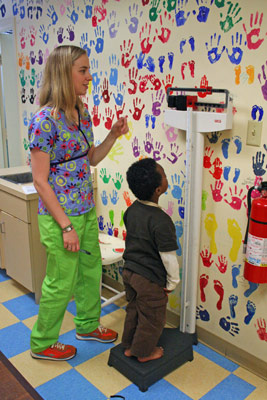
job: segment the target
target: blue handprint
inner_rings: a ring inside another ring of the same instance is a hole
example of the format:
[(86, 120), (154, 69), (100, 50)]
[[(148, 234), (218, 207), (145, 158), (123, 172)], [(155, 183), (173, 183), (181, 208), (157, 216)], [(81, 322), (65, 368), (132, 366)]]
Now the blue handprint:
[(85, 50), (86, 50), (88, 58), (89, 56), (90, 58), (91, 51), (91, 47), (88, 47), (91, 46), (91, 40), (90, 45), (88, 43), (88, 33), (83, 33), (81, 37), (80, 46)]
[(184, 10), (181, 9), (188, 4), (188, 0), (178, 0), (177, 3), (177, 5), (175, 17), (177, 27), (182, 26), (184, 25), (188, 18), (190, 14), (190, 12), (189, 11), (186, 15)]
[(111, 54), (113, 55), (109, 56), (109, 63), (112, 68), (111, 68), (110, 72), (109, 81), (110, 85), (114, 85), (115, 86), (117, 85), (118, 77), (118, 67), (120, 63), (119, 64), (119, 60), (115, 54)]
[(180, 256), (182, 255), (182, 248), (179, 240), (180, 238), (181, 236), (182, 238), (183, 232), (183, 226), (182, 221), (177, 221), (175, 224), (176, 233), (177, 239), (178, 249), (176, 251), (177, 255)]
[[(234, 42), (234, 35), (232, 35), (232, 52), (230, 55), (228, 50), (226, 47), (226, 50), (228, 57), (232, 64), (238, 65), (241, 63), (243, 55), (243, 50), (241, 49), (242, 41), (242, 34), (240, 34), (240, 37), (238, 32), (236, 32), (236, 38), (235, 36), (236, 45)], [(246, 41), (245, 44), (246, 46)]]
[(98, 54), (103, 52), (104, 44), (104, 30), (99, 26), (98, 25), (94, 32), (95, 34), (96, 39), (96, 43), (95, 50)]
[(205, 308), (204, 310), (202, 305), (198, 306), (197, 305), (196, 312), (196, 319), (201, 319), (201, 320), (206, 322), (210, 320), (210, 316), (208, 311)]
[(146, 65), (147, 69), (151, 72), (154, 72), (155, 70), (155, 64), (154, 59), (150, 56), (148, 56), (146, 61)]
[(73, 1), (73, 6), (72, 10), (69, 6), (67, 9), (68, 12), (67, 17), (71, 19), (72, 23), (75, 25), (77, 22), (79, 18), (79, 16), (77, 12), (76, 12), (74, 7), (74, 3)]
[(107, 205), (108, 203), (108, 199), (107, 194), (105, 190), (103, 190), (101, 194), (100, 194), (103, 205)]
[(108, 222), (107, 224), (108, 232), (107, 230), (108, 235), (112, 236), (113, 234), (114, 229), (111, 222)]
[[(209, 3), (208, 5), (211, 6), (214, 0), (200, 0), (196, 0), (197, 4), (199, 7), (197, 18), (198, 21), (201, 22), (206, 22), (208, 18), (210, 10), (210, 8), (205, 5), (203, 5), (204, 1), (205, 1), (206, 4)], [(193, 14), (196, 14), (196, 11), (193, 11)]]
[[(98, 76), (98, 60), (95, 60), (94, 57), (91, 61), (92, 77), (92, 85), (94, 86), (98, 86), (100, 83), (100, 78)], [(95, 71), (95, 72), (92, 71), (96, 70)], [(100, 74), (101, 76), (101, 73)]]
[(117, 86), (117, 95), (113, 94), (113, 96), (117, 105), (120, 106), (122, 106), (124, 98), (125, 92), (125, 87), (121, 82), (119, 86)]
[(255, 175), (258, 176), (262, 176), (266, 173), (266, 169), (264, 168), (263, 167), (265, 156), (265, 154), (260, 153), (262, 152), (257, 152), (256, 155), (256, 161), (254, 156), (252, 157), (253, 163), (253, 170)]
[(229, 316), (225, 317), (227, 318), (222, 317), (219, 322), (220, 327), (233, 336), (234, 336), (237, 334), (239, 334), (239, 330), (238, 323), (231, 322)]
[(171, 176), (172, 181), (173, 185), (173, 190), (171, 191), (172, 195), (175, 199), (181, 199), (182, 195), (182, 190), (184, 186), (185, 182), (184, 180), (180, 186), (180, 181), (181, 179), (179, 174), (178, 176), (175, 172), (175, 174)]
[(92, 93), (93, 97), (93, 101), (95, 106), (99, 106), (101, 101), (102, 95), (101, 96), (100, 86), (93, 86), (93, 90)]
[(49, 34), (46, 32), (45, 27), (43, 24), (41, 26), (40, 24), (39, 33), (40, 33), (39, 37), (43, 40), (45, 44), (47, 44), (49, 39)]
[(88, 19), (92, 18), (93, 8), (92, 6), (94, 2), (94, 0), (88, 0), (90, 1), (88, 2), (92, 4), (87, 4), (85, 2), (85, 0), (84, 0), (85, 6), (85, 18)]
[(58, 19), (57, 13), (56, 12), (54, 6), (50, 5), (48, 8), (47, 13), (47, 15), (50, 19), (51, 17), (52, 25), (55, 25), (57, 23)]
[(210, 47), (207, 41), (206, 43), (206, 47), (208, 51), (208, 58), (210, 62), (211, 63), (213, 64), (218, 61), (221, 57), (225, 49), (225, 47), (224, 45), (222, 49), (220, 54), (218, 51), (218, 48), (220, 43), (221, 37), (221, 35), (218, 35), (217, 44), (217, 45), (213, 46), (213, 38), (216, 42), (216, 32), (212, 37), (211, 35)]
[(137, 62), (137, 66), (138, 70), (142, 69), (145, 65), (146, 67), (146, 63), (144, 62), (145, 54), (141, 51), (139, 54), (139, 55), (140, 56), (136, 55)]
[(118, 192), (117, 191), (113, 189), (112, 195), (110, 194), (109, 196), (112, 203), (112, 204), (116, 205), (119, 199), (118, 194)]
[(98, 222), (99, 228), (102, 232), (103, 231), (106, 225), (104, 225), (104, 220), (102, 216), (101, 216), (99, 217), (98, 218)]
[[(179, 217), (180, 215), (181, 219), (184, 219), (184, 211), (185, 209), (183, 203), (183, 199), (181, 196), (181, 199), (178, 199), (178, 204), (179, 206), (178, 209)], [(180, 206), (179, 204), (181, 204)]]

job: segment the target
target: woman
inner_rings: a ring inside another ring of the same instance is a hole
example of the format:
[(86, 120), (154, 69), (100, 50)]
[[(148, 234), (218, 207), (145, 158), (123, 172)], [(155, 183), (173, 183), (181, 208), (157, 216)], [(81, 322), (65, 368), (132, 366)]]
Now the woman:
[(31, 355), (35, 358), (54, 360), (67, 360), (74, 357), (77, 350), (74, 346), (58, 343), (59, 332), (67, 305), (73, 294), (75, 298), (77, 313), (74, 319), (76, 327), (76, 338), (82, 340), (94, 340), (111, 343), (117, 339), (117, 333), (100, 325), (99, 321), (101, 309), (100, 290), (102, 267), (98, 236), (98, 226), (93, 195), (90, 166), (96, 166), (108, 153), (118, 137), (128, 132), (127, 118), (122, 117), (114, 124), (106, 138), (99, 146), (95, 147), (93, 143), (92, 121), (79, 96), (84, 96), (92, 79), (89, 67), (89, 61), (86, 51), (76, 46), (59, 46), (50, 54), (45, 68), (42, 88), (40, 94), (40, 110), (33, 116), (29, 128), (29, 135), (33, 181), (39, 196), (38, 221), (41, 241), (46, 246), (47, 260), (47, 270), (43, 283), (38, 318), (31, 333)]

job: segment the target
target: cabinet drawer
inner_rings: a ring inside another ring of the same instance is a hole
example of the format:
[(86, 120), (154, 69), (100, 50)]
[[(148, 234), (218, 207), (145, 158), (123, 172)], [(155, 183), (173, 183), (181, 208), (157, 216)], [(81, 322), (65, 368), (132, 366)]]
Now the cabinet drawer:
[(8, 193), (1, 191), (0, 192), (0, 210), (2, 210), (9, 214), (13, 215), (15, 217), (20, 219), (21, 220), (29, 223), (30, 221), (30, 214), (28, 210), (28, 206), (26, 201)]

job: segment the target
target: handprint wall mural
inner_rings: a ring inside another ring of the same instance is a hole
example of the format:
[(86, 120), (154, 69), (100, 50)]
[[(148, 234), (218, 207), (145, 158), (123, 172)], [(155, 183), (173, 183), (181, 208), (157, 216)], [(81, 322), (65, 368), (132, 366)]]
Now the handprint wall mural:
[[(247, 192), (250, 187), (267, 178), (266, 170), (267, 136), (265, 128), (265, 116), (267, 112), (267, 39), (266, 32), (267, 4), (260, 0), (249, 1), (205, 0), (74, 0), (2, 0), (0, 6), (0, 19), (14, 17), (16, 25), (17, 59), (21, 130), (27, 148), (27, 126), (32, 114), (38, 107), (38, 90), (41, 84), (43, 67), (49, 54), (56, 45), (75, 44), (87, 50), (93, 79), (85, 100), (93, 121), (96, 143), (100, 143), (105, 137), (112, 124), (122, 113), (128, 116), (130, 132), (119, 140), (98, 168), (97, 203), (99, 230), (111, 235), (124, 237), (123, 212), (135, 200), (127, 185), (125, 174), (129, 164), (142, 157), (152, 157), (164, 167), (170, 185), (160, 204), (174, 221), (179, 247), (177, 252), (182, 268), (185, 175), (185, 132), (164, 124), (164, 111), (167, 107), (166, 90), (172, 86), (199, 88), (210, 87), (228, 89), (233, 97), (233, 127), (230, 131), (205, 133), (205, 149), (203, 161), (203, 180), (201, 242), (199, 252), (198, 303), (196, 311), (197, 326), (262, 361), (267, 362), (267, 315), (266, 311), (267, 285), (248, 282), (243, 277), (244, 258), (242, 245), (247, 222)], [(247, 122), (251, 119), (263, 122), (261, 147), (246, 146)], [(169, 297), (169, 311), (180, 313), (180, 285)], [(120, 280), (121, 269), (116, 271), (112, 268), (112, 279)], [(199, 91), (198, 100), (209, 101), (208, 94)], [(254, 190), (253, 197), (260, 195)]]

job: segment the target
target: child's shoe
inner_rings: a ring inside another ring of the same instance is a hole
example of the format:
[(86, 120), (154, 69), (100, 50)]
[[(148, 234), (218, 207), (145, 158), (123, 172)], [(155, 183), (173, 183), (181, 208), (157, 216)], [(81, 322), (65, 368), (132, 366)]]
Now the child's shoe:
[(95, 341), (101, 342), (104, 343), (109, 343), (113, 342), (117, 339), (118, 335), (118, 333), (110, 329), (106, 328), (101, 325), (99, 325), (97, 329), (96, 329), (92, 332), (86, 334), (82, 334), (76, 333), (76, 338), (80, 340)]
[(65, 345), (59, 342), (56, 342), (56, 343), (50, 346), (50, 347), (43, 351), (38, 353), (35, 353), (31, 351), (31, 356), (34, 358), (38, 359), (42, 359), (58, 361), (64, 361), (68, 360), (72, 358), (76, 355), (77, 350), (74, 346), (70, 345)]

